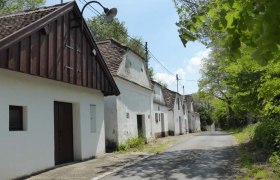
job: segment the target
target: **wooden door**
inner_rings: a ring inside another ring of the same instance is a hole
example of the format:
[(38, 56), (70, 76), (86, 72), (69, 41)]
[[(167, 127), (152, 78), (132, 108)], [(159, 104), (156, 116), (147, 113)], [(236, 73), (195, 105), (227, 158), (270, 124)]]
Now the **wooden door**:
[(143, 127), (143, 120), (142, 115), (137, 115), (137, 125), (138, 133), (138, 137), (143, 137), (144, 136)]
[(72, 162), (74, 158), (73, 157), (73, 121), (72, 108), (72, 104), (70, 103), (58, 102), (54, 102), (54, 128), (55, 148), (55, 163), (56, 165), (65, 163)]
[(182, 125), (182, 120), (180, 115), (179, 117), (179, 134), (183, 134)]
[(165, 130), (164, 117), (164, 113), (159, 114), (161, 115), (161, 133), (162, 137), (165, 137)]

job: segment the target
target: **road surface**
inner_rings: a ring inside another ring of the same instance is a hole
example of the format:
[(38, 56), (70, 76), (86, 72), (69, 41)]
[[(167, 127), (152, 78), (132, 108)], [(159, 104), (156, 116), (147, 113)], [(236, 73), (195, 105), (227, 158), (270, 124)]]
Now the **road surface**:
[(173, 147), (166, 152), (155, 155), (143, 160), (116, 173), (104, 178), (105, 180), (130, 179), (128, 180), (145, 179), (149, 180), (162, 179), (174, 180), (185, 179), (193, 179), (198, 180), (203, 179), (220, 179), (222, 180), (235, 179), (235, 170), (236, 150), (235, 141), (232, 136), (222, 132), (206, 132), (208, 133), (203, 133), (185, 141)]

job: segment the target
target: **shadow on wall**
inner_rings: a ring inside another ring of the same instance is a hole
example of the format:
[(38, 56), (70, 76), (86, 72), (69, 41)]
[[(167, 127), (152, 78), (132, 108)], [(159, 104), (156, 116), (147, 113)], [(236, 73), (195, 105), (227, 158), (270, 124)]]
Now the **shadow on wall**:
[[(208, 150), (202, 149), (175, 151), (167, 152), (152, 156), (134, 165), (124, 169), (121, 171), (113, 175), (113, 180), (116, 175), (119, 178), (137, 177), (151, 179), (167, 179), (171, 180), (180, 179), (189, 179), (193, 178), (204, 179), (208, 178), (219, 179), (235, 179), (236, 169), (235, 165), (236, 153), (236, 147), (225, 147), (223, 148), (213, 148)], [(102, 167), (105, 169), (107, 167)]]

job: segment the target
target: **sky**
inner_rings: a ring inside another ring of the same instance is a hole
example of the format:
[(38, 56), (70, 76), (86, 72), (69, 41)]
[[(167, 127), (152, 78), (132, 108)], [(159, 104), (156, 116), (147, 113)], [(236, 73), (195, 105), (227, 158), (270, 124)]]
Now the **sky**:
[[(198, 42), (190, 42), (184, 47), (178, 35), (178, 28), (175, 24), (178, 20), (178, 16), (176, 9), (172, 0), (100, 0), (99, 2), (104, 6), (110, 8), (114, 7), (118, 9), (117, 18), (122, 22), (124, 22), (130, 36), (135, 37), (140, 37), (148, 43), (148, 48), (152, 53), (170, 72), (167, 71), (163, 68), (152, 58), (150, 60), (150, 66), (154, 69), (155, 79), (159, 80), (167, 84), (170, 90), (177, 91), (176, 79), (175, 74), (178, 74), (179, 78), (179, 92), (183, 95), (183, 90), (182, 86), (184, 85), (185, 89), (184, 94), (189, 94), (197, 92), (198, 88), (197, 81), (200, 77), (199, 70), (202, 64), (201, 60), (209, 55), (210, 50), (200, 43)], [(84, 18), (90, 18), (97, 15), (90, 11), (88, 6), (84, 12)], [(62, 0), (46, 0), (46, 5), (52, 5), (60, 3)], [(76, 0), (76, 1), (81, 9), (83, 6), (84, 0)], [(93, 3), (92, 6), (102, 13), (102, 9), (98, 5)], [(64, 0), (64, 2), (68, 2), (70, 0)]]

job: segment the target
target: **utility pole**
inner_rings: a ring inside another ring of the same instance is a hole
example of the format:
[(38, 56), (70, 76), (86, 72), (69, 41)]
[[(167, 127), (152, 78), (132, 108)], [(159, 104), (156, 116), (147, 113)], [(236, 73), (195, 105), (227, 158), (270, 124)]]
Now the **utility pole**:
[(183, 86), (183, 101), (184, 99), (184, 84)]
[(145, 42), (145, 50), (146, 60), (148, 64), (148, 44), (149, 43)]
[(176, 74), (177, 87), (177, 93), (179, 93), (178, 86), (178, 80), (179, 82), (178, 74)]
[(63, 4), (63, 0), (61, 0), (61, 4)]

